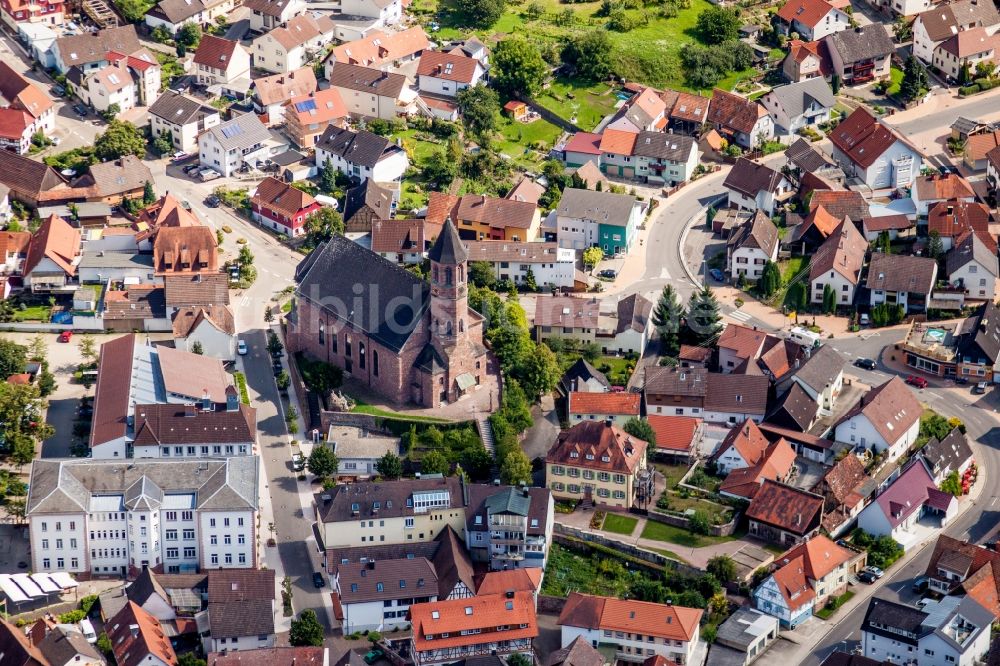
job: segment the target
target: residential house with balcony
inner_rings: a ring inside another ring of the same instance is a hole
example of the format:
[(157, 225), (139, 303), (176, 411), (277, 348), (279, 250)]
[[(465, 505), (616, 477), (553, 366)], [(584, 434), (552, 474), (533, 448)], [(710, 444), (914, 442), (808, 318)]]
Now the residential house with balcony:
[(886, 254), (873, 252), (864, 285), (870, 292), (870, 303), (873, 307), (881, 304), (902, 305), (907, 313), (926, 311), (937, 283), (938, 269), (938, 262), (930, 257)]
[(434, 664), (448, 664), (476, 657), (493, 655), (507, 657), (518, 653), (531, 659), (534, 655), (532, 640), (539, 636), (533, 595), (529, 592), (516, 592), (512, 595), (486, 595), (462, 599), (415, 604), (410, 607), (412, 634), (410, 650), (415, 666), (426, 666)]
[(673, 605), (597, 596), (571, 592), (560, 614), (558, 622), (561, 632), (561, 645), (566, 648), (581, 636), (592, 645), (599, 644), (614, 647), (616, 659), (627, 661), (644, 661), (648, 658), (661, 659), (678, 664), (699, 664), (703, 662), (706, 648), (698, 633), (703, 610)]
[(958, 238), (956, 244), (947, 253), (945, 259), (945, 269), (947, 278), (950, 285), (964, 290), (964, 300), (987, 301), (995, 301), (996, 291), (996, 281), (1000, 274), (997, 256), (976, 232), (968, 232)]
[(260, 116), (264, 116), (263, 120), (269, 125), (276, 125), (282, 123), (285, 119), (284, 114), (290, 99), (316, 94), (318, 87), (315, 73), (311, 67), (302, 67), (288, 72), (253, 79), (250, 88), (250, 94), (253, 104), (255, 113)]
[(326, 89), (292, 98), (286, 102), (283, 116), (285, 123), (285, 131), (296, 146), (306, 149), (314, 147), (328, 125), (344, 126), (348, 115), (346, 107), (337, 89)]
[(43, 221), (29, 242), (27, 255), (22, 268), (24, 287), (34, 292), (53, 292), (72, 288), (82, 256), (80, 230), (72, 227), (61, 218), (54, 215)]
[(635, 160), (635, 177), (651, 184), (662, 184), (667, 187), (674, 187), (689, 181), (699, 163), (699, 154), (696, 138), (687, 135), (647, 131), (641, 131), (637, 137), (633, 149)]
[(872, 598), (861, 626), (861, 650), (866, 658), (892, 663), (910, 663), (916, 666), (936, 666), (940, 664), (956, 664), (960, 666), (970, 666), (981, 661), (989, 651), (992, 613), (970, 597), (946, 597), (938, 601), (931, 601), (921, 609), (880, 598)]
[(559, 288), (573, 288), (576, 282), (576, 264), (575, 253), (572, 249), (559, 247), (557, 243), (508, 241), (504, 240), (466, 241), (469, 252), (469, 260), (489, 263), (497, 280), (504, 281), (509, 279), (522, 286), (530, 272), (538, 286), (552, 285)]
[(916, 440), (919, 430), (919, 422), (922, 408), (913, 393), (900, 377), (895, 376), (864, 394), (858, 404), (844, 415), (834, 427), (834, 437), (838, 441), (852, 444), (859, 449), (869, 449), (878, 454), (885, 454), (889, 461), (899, 459)]
[(245, 94), (250, 86), (250, 76), (251, 60), (250, 53), (238, 42), (211, 35), (204, 35), (194, 55), (193, 62), (198, 83), (207, 86), (220, 86), (223, 92), (229, 91)]
[(728, 199), (729, 207), (763, 212), (768, 217), (775, 214), (778, 205), (792, 196), (795, 193), (791, 183), (785, 175), (762, 164), (740, 157), (725, 178), (723, 185), (728, 191)]
[(819, 534), (808, 540), (795, 546), (777, 558), (774, 571), (753, 591), (753, 606), (760, 611), (777, 618), (783, 628), (792, 629), (812, 615), (814, 609), (823, 609), (828, 599), (837, 597), (846, 592), (849, 578), (864, 566), (865, 554), (840, 546), (824, 535)]
[(255, 221), (263, 226), (279, 232), (289, 237), (301, 236), (305, 232), (306, 221), (322, 207), (312, 196), (273, 177), (269, 176), (259, 184), (250, 200), (252, 216)]
[(253, 67), (273, 73), (287, 73), (307, 65), (323, 48), (335, 39), (335, 24), (329, 15), (306, 12), (290, 19), (281, 26), (274, 28), (254, 39), (252, 46)]
[(934, 55), (937, 48), (960, 32), (977, 27), (982, 27), (992, 31), (1000, 22), (1000, 13), (994, 5), (976, 0), (959, 0), (951, 3), (938, 5), (916, 16), (913, 22), (913, 54), (927, 65), (934, 65)]
[(190, 97), (168, 90), (159, 96), (149, 109), (149, 116), (153, 136), (168, 135), (175, 150), (191, 154), (198, 152), (198, 138), (204, 131), (221, 124), (219, 111)]
[(243, 6), (250, 10), (250, 30), (259, 33), (264, 33), (285, 24), (293, 18), (306, 12), (307, 8), (306, 3), (302, 0), (245, 0)]
[(821, 39), (836, 32), (850, 28), (850, 17), (843, 10), (824, 0), (788, 0), (777, 13), (785, 34), (797, 33), (804, 41), (812, 41)]
[(350, 36), (338, 33), (337, 38), (345, 42), (333, 48), (323, 62), (327, 79), (333, 82), (332, 72), (341, 64), (356, 65), (380, 70), (385, 66), (396, 67), (419, 58), (423, 51), (430, 48), (430, 41), (422, 26), (418, 25), (407, 29), (389, 34), (379, 30), (371, 30), (367, 35), (354, 39)]
[(812, 493), (774, 481), (765, 479), (746, 511), (749, 524), (749, 535), (787, 547), (793, 546), (807, 540), (817, 532), (822, 521), (823, 498)]
[[(647, 470), (646, 461), (647, 442), (631, 436), (610, 421), (586, 421), (578, 423), (560, 434), (546, 456), (546, 483), (554, 497), (628, 509), (638, 500), (652, 497), (652, 477)], [(604, 396), (610, 394), (582, 394), (587, 395)]]
[(972, 596), (995, 615), (999, 614), (998, 604), (995, 592), (997, 581), (1000, 577), (1000, 553), (985, 546), (978, 545), (940, 534), (937, 539), (925, 573), (929, 580), (928, 585), (930, 590), (942, 595), (968, 595)]
[(930, 208), (939, 203), (953, 200), (971, 203), (976, 201), (976, 195), (968, 181), (957, 173), (938, 174), (921, 175), (915, 178), (911, 192), (911, 197), (916, 208), (916, 215), (922, 218), (927, 216)]
[(198, 139), (200, 164), (204, 167), (213, 169), (225, 177), (229, 177), (246, 165), (253, 168), (258, 161), (265, 159), (272, 153), (268, 144), (272, 135), (257, 116), (252, 114), (244, 114), (209, 129), (201, 134)]
[(385, 120), (391, 120), (408, 112), (416, 96), (408, 87), (405, 75), (350, 63), (342, 63), (328, 73), (330, 87), (338, 91), (351, 117), (355, 119), (377, 118)]
[(956, 497), (939, 489), (923, 460), (918, 457), (909, 464), (904, 471), (869, 504), (858, 516), (858, 526), (873, 536), (890, 536), (907, 550), (917, 545), (924, 534), (915, 529), (918, 522), (925, 518), (937, 526), (944, 527), (958, 513), (958, 501)]
[(777, 261), (779, 246), (778, 229), (763, 210), (757, 209), (752, 218), (733, 230), (727, 242), (727, 271), (734, 280), (744, 279), (751, 282), (759, 280), (767, 263)]
[(422, 52), (417, 70), (417, 80), (420, 94), (454, 100), (462, 90), (472, 87), (483, 81), (486, 71), (483, 63), (460, 52), (451, 52), (426, 50)]
[(933, 436), (920, 450), (920, 454), (932, 475), (936, 484), (940, 484), (954, 471), (961, 480), (974, 463), (974, 457), (966, 435), (959, 429), (955, 427), (942, 441)]
[(774, 122), (767, 110), (756, 101), (716, 88), (713, 92), (712, 100), (708, 109), (706, 122), (722, 136), (731, 142), (745, 149), (752, 149), (761, 143), (774, 137)]
[[(889, 77), (891, 56), (894, 52), (894, 44), (884, 25), (879, 22), (867, 26), (839, 31), (825, 37), (833, 74), (838, 75), (845, 85), (853, 86)], [(920, 173), (918, 168), (915, 173)]]
[(985, 27), (974, 27), (969, 29), (963, 30), (945, 40), (934, 48), (932, 59), (933, 66), (938, 70), (944, 73), (948, 80), (958, 80), (963, 70), (967, 68), (974, 73), (980, 63), (995, 67), (996, 52), (1000, 39)]
[[(774, 120), (775, 128), (778, 135), (792, 136), (805, 127), (812, 127), (829, 121), (831, 111), (836, 104), (836, 99), (829, 85), (821, 76), (773, 88), (760, 99), (762, 103)], [(826, 5), (825, 0), (802, 0), (806, 2), (814, 1)], [(788, 4), (794, 4), (800, 0), (793, 0)]]
[(557, 228), (560, 247), (582, 250), (592, 246), (601, 247), (607, 257), (628, 253), (635, 241), (643, 210), (643, 204), (635, 196), (567, 187), (556, 209)]
[(65, 75), (74, 66), (79, 67), (85, 74), (110, 64), (109, 52), (129, 54), (142, 48), (134, 25), (129, 24), (124, 26), (107, 28), (98, 31), (60, 37), (55, 40), (52, 49), (55, 66), (59, 73)]
[(409, 611), (412, 604), (423, 604), (438, 601), (438, 577), (434, 565), (425, 557), (379, 559), (373, 558), (368, 561), (335, 564), (332, 585), (338, 599), (335, 609), (345, 632), (383, 631), (393, 631), (406, 628), (410, 624)]
[(828, 79), (832, 76), (833, 66), (830, 58), (828, 46), (825, 40), (806, 42), (799, 40), (791, 40), (788, 44), (788, 53), (782, 62), (781, 68), (785, 78), (792, 82), (799, 82), (818, 77)]
[(315, 157), (317, 169), (327, 165), (357, 182), (371, 179), (376, 182), (387, 183), (400, 181), (409, 164), (409, 160), (406, 151), (389, 139), (364, 130), (353, 131), (332, 125), (328, 125), (316, 142), (316, 153)]
[[(923, 164), (923, 156), (911, 143), (863, 108), (858, 108), (839, 124), (830, 134), (833, 150), (832, 155), (848, 176), (858, 178), (873, 190), (889, 190), (910, 186), (921, 171)], [(874, 25), (865, 29), (884, 32), (882, 25)], [(833, 36), (854, 34), (853, 30)], [(888, 56), (886, 56), (886, 69), (888, 74)]]
[(210, 447), (220, 455), (253, 455), (256, 445), (256, 409), (239, 403), (235, 391), (227, 393), (227, 397), (232, 396), (223, 410), (206, 410), (200, 405), (154, 404), (135, 405), (134, 414), (134, 436), (131, 444), (134, 458), (171, 458), (210, 457)]
[(868, 247), (868, 242), (849, 218), (844, 218), (833, 230), (812, 257), (809, 268), (810, 302), (814, 304), (823, 303), (827, 288), (832, 289), (836, 306), (847, 307), (854, 303), (855, 294), (861, 282), (861, 273)]
[(488, 563), (489, 570), (546, 567), (549, 548), (551, 544), (554, 516), (554, 502), (552, 493), (544, 488), (527, 487), (525, 480), (520, 487), (473, 484), (468, 486), (467, 518), (465, 528), (465, 539), (472, 561)]

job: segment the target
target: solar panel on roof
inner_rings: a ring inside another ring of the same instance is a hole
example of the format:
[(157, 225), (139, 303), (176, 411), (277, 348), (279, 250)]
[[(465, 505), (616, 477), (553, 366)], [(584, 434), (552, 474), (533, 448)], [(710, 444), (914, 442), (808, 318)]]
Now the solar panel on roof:
[(294, 104), (296, 111), (302, 113), (300, 112), (310, 111), (316, 109), (315, 99), (308, 99)]
[(234, 124), (229, 126), (221, 128), (222, 133), (225, 138), (231, 138), (237, 136), (243, 132), (243, 128), (238, 124)]

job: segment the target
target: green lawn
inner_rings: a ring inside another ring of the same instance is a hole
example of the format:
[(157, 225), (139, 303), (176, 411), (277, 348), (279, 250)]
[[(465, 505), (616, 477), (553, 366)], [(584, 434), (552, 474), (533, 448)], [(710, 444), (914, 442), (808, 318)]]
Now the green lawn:
[(605, 531), (628, 536), (632, 534), (638, 522), (637, 518), (610, 513), (606, 515), (602, 528)]
[(856, 594), (852, 591), (848, 589), (843, 595), (829, 600), (826, 606), (819, 610), (814, 611), (814, 614), (824, 620), (828, 619), (837, 612), (841, 606), (852, 598)]
[(634, 368), (634, 362), (629, 361), (623, 357), (604, 356), (599, 358), (594, 364), (600, 371), (604, 373), (612, 384), (618, 386), (625, 386), (631, 376), (632, 372), (629, 368), (631, 363)]
[(720, 537), (694, 534), (685, 529), (649, 520), (646, 524), (641, 534), (642, 538), (670, 543), (693, 548), (697, 548), (726, 542), (734, 540), (738, 536)]
[(779, 262), (779, 266), (781, 273), (782, 284), (787, 285), (793, 277), (803, 270), (808, 264), (808, 257), (792, 257)]
[(555, 80), (541, 93), (534, 98), (538, 103), (586, 131), (592, 131), (603, 118), (614, 111), (618, 99), (612, 87), (603, 82), (595, 84), (577, 79), (561, 77)]
[(365, 403), (352, 395), (351, 397), (355, 402), (355, 406), (352, 412), (360, 413), (383, 417), (427, 423), (451, 423), (448, 420), (401, 413), (396, 412)]
[(530, 123), (523, 123), (504, 118), (500, 124), (500, 131), (504, 138), (499, 144), (499, 151), (508, 156), (518, 165), (529, 169), (538, 167), (544, 160), (549, 149), (553, 147), (562, 133), (558, 127), (544, 120), (540, 119)]
[(48, 305), (38, 305), (34, 306), (30, 306), (23, 310), (15, 308), (14, 315), (14, 321), (48, 321), (51, 309)]
[[(675, 18), (663, 18), (655, 7), (627, 9), (626, 14), (640, 20), (640, 25), (629, 32), (610, 32), (614, 48), (614, 68), (617, 76), (654, 86), (689, 90), (685, 85), (680, 65), (679, 53), (684, 44), (698, 41), (693, 32), (699, 15), (712, 5), (706, 0), (692, 0), (689, 7), (681, 10)], [(537, 0), (544, 10), (540, 18), (532, 19), (527, 16), (528, 3), (509, 3), (505, 12), (495, 24), (487, 29), (471, 31), (464, 27), (468, 23), (448, 0), (415, 0), (409, 9), (425, 26), (436, 20), (441, 28), (431, 35), (438, 40), (458, 39), (473, 31), (489, 45), (493, 40), (510, 35), (526, 35), (535, 40), (551, 43), (558, 47), (566, 37), (598, 29), (606, 24), (606, 19), (595, 15), (601, 6), (600, 0), (567, 4), (554, 0)], [(749, 72), (733, 73), (718, 84), (729, 90)], [(573, 11), (573, 20), (566, 22), (561, 15), (567, 8)]]
[(894, 66), (892, 66), (890, 70), (890, 85), (886, 91), (887, 96), (892, 96), (898, 94), (900, 89), (904, 74), (902, 70)]
[(655, 467), (665, 478), (666, 488), (671, 489), (675, 487), (686, 472), (688, 467), (684, 465), (669, 465), (656, 462)]

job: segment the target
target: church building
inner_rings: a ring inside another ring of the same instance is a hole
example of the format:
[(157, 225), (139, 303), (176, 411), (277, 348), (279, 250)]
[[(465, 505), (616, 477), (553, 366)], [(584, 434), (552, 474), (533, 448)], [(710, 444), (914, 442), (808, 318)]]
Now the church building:
[(410, 402), (430, 408), (453, 402), (485, 380), (488, 365), (483, 341), (484, 318), (467, 306), (468, 252), (452, 222), (448, 220), (428, 254), (431, 264), (430, 283), (340, 235), (315, 249), (296, 269), (297, 290), (293, 310), (289, 313), (288, 345), (292, 352), (301, 351), (312, 357), (343, 368), (346, 374), (397, 404)]

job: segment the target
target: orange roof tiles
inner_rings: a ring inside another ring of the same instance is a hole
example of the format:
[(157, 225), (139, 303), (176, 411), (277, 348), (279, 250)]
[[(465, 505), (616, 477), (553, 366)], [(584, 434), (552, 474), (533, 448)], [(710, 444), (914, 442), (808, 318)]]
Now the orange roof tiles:
[(830, 12), (835, 8), (824, 0), (790, 0), (776, 13), (782, 20), (789, 24), (794, 20), (803, 25), (813, 28)]
[(679, 606), (582, 594), (573, 591), (567, 599), (558, 621), (558, 625), (636, 633), (673, 640), (690, 641), (696, 638), (703, 610)]
[(805, 542), (794, 547), (776, 559), (778, 566), (784, 566), (797, 559), (802, 558), (802, 565), (805, 575), (812, 580), (820, 580), (839, 566), (853, 558), (855, 553), (840, 546), (824, 535), (820, 534)]
[(344, 43), (334, 48), (324, 62), (346, 63), (367, 66), (376, 66), (382, 63), (405, 58), (421, 52), (431, 46), (426, 32), (419, 25), (405, 30), (394, 33), (390, 36), (381, 31), (375, 30), (362, 39)]
[(809, 212), (802, 224), (815, 227), (820, 233), (823, 238), (830, 236), (841, 221), (830, 214), (824, 206), (818, 205)]
[[(514, 592), (513, 598), (509, 599), (502, 595), (487, 595), (443, 601), (415, 604), (410, 607), (414, 646), (418, 652), (494, 642), (500, 640), (533, 639), (539, 635), (533, 595), (529, 592)], [(481, 631), (468, 635), (460, 635), (462, 631), (477, 629)], [(500, 632), (495, 629), (500, 626), (508, 626), (508, 630)], [(444, 633), (452, 634), (446, 638), (439, 637)]]
[(728, 324), (719, 339), (717, 344), (718, 348), (731, 350), (738, 357), (742, 359), (754, 359), (759, 354), (767, 336), (764, 332), (753, 328), (737, 324)]
[[(109, 622), (107, 631), (117, 663), (121, 666), (137, 666), (151, 657), (169, 665), (176, 665), (178, 660), (169, 640), (165, 635), (157, 619), (135, 602), (129, 601)], [(132, 627), (136, 627), (134, 634)]]
[(504, 595), (511, 591), (517, 592), (522, 591), (534, 593), (538, 590), (541, 583), (543, 571), (540, 567), (527, 567), (498, 571), (490, 571), (483, 575), (476, 586), (476, 594), (480, 596), (485, 595)]
[(647, 419), (656, 434), (656, 449), (661, 450), (686, 452), (692, 448), (694, 438), (702, 422), (701, 419), (683, 416), (649, 415)]
[(616, 426), (602, 422), (585, 420), (561, 432), (546, 456), (546, 463), (559, 464), (632, 474), (645, 458), (648, 443), (626, 433)]
[(772, 576), (789, 609), (793, 611), (804, 606), (815, 598), (815, 593), (805, 576), (803, 557), (798, 557), (774, 572)]
[(601, 414), (639, 416), (640, 401), (641, 397), (639, 393), (625, 392), (614, 393), (578, 392), (569, 393), (569, 414)]
[(748, 419), (742, 425), (734, 426), (726, 436), (714, 455), (715, 459), (722, 456), (730, 447), (734, 447), (747, 465), (755, 465), (760, 462), (770, 443), (755, 422)]
[(75, 275), (81, 248), (81, 233), (55, 214), (43, 222), (30, 241), (27, 258), (23, 268), (23, 273), (27, 275), (45, 258), (49, 259), (68, 275)]
[(622, 155), (631, 155), (633, 151), (638, 135), (638, 134), (621, 130), (607, 129), (603, 133), (600, 145), (600, 149), (602, 153), (612, 153)]
[(743, 468), (732, 470), (720, 486), (720, 491), (750, 499), (754, 497), (765, 479), (778, 480), (786, 479), (795, 461), (795, 452), (783, 437), (768, 447), (760, 463)]

